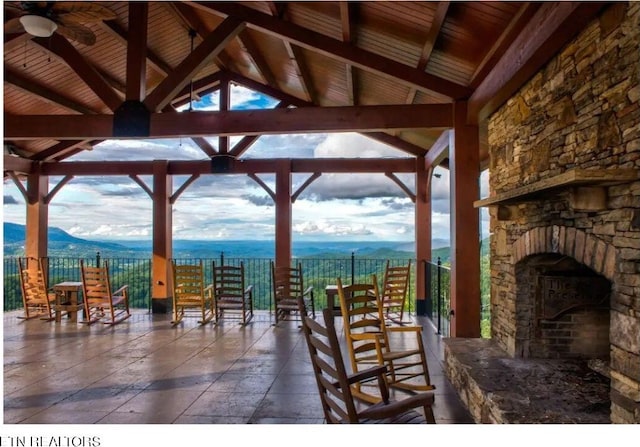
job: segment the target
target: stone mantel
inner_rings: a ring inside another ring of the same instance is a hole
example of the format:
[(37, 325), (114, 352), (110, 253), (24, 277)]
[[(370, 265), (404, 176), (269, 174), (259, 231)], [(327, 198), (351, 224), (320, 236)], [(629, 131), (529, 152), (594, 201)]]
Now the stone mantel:
[(572, 187), (599, 186), (601, 187), (640, 180), (640, 171), (635, 169), (571, 169), (561, 174), (538, 181), (494, 196), (479, 200), (473, 203), (476, 208), (495, 205), (511, 205), (537, 199), (544, 193), (556, 191)]

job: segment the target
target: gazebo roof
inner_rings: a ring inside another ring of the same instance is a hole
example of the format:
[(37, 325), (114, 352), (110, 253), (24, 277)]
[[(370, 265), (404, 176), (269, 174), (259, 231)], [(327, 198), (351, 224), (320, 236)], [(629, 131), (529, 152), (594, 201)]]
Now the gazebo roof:
[[(526, 2), (81, 2), (74, 5), (103, 4), (115, 14), (114, 19), (84, 23), (97, 37), (92, 45), (63, 37), (72, 35), (63, 25), (50, 37), (35, 37), (23, 31), (14, 19), (25, 14), (25, 2), (5, 2), (4, 87), (5, 136), (5, 171), (10, 154), (34, 161), (59, 161), (108, 138), (191, 136), (210, 158), (227, 151), (219, 141), (212, 142), (205, 137), (331, 131), (357, 131), (418, 157), (426, 155), (438, 163), (447, 157), (441, 156), (443, 130), (451, 127), (452, 103), (460, 99), (468, 102), (468, 122), (481, 126), (480, 160), (488, 159), (482, 128), (487, 116), (503, 103), (602, 8), (602, 3)], [(221, 88), (231, 81), (280, 100), (279, 107), (263, 114), (239, 111), (201, 112), (202, 120), (175, 112), (191, 100)]]

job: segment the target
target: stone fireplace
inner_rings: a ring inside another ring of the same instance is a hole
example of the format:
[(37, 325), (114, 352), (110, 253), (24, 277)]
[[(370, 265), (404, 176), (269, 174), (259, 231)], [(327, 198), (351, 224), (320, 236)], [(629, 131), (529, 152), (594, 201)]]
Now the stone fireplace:
[(619, 3), (607, 10), (495, 113), (488, 121), (488, 139), (490, 158), (490, 196), (475, 205), (489, 207), (491, 218), (491, 339), (445, 339), (445, 370), (477, 422), (509, 423), (514, 422), (640, 423), (640, 68), (640, 3)]

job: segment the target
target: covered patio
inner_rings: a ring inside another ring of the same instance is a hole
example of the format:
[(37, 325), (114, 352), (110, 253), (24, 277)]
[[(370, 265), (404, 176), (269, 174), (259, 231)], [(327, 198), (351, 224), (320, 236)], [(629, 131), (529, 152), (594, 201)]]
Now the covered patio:
[[(5, 423), (71, 422), (76, 417), (87, 423), (220, 423), (321, 422), (316, 397), (295, 391), (312, 389), (304, 347), (297, 327), (273, 328), (266, 317), (241, 330), (236, 326), (171, 328), (166, 322), (171, 304), (172, 208), (186, 189), (201, 176), (242, 174), (259, 184), (275, 205), (275, 264), (291, 265), (293, 203), (322, 175), (332, 173), (385, 174), (415, 206), (415, 266), (432, 261), (432, 179), (435, 166), (450, 172), (451, 340), (425, 335), (438, 382), (436, 419), (441, 422), (470, 422), (456, 394), (477, 423), (535, 422), (529, 419), (494, 410), (494, 382), (484, 377), (488, 356), (497, 375), (517, 374), (533, 359), (596, 363), (610, 400), (594, 405), (612, 424), (640, 423), (640, 75), (640, 3), (632, 2), (79, 2), (106, 7), (109, 12), (85, 24), (90, 31), (66, 28), (62, 19), (49, 37), (37, 36), (20, 26), (22, 16), (64, 14), (24, 1), (5, 8), (4, 178), (18, 189), (26, 202), (26, 257), (46, 258), (50, 205), (60, 190), (79, 176), (126, 176), (152, 201), (152, 313), (137, 314), (121, 326), (96, 329), (63, 324), (19, 324), (11, 313), (4, 314)], [(398, 158), (252, 158), (246, 154), (261, 135), (354, 131), (399, 150)], [(104, 140), (188, 138), (202, 151), (202, 159), (144, 160), (84, 162), (71, 159)], [(480, 340), (481, 299), (478, 208), (490, 209), (490, 340)], [(232, 110), (231, 85), (242, 85), (278, 102), (269, 110)], [(420, 323), (428, 298), (424, 268), (415, 270), (416, 306)], [(193, 111), (191, 104), (214, 91), (220, 98), (219, 111)], [(482, 170), (490, 170), (490, 196), (481, 199), (477, 180)], [(506, 404), (528, 403), (538, 388), (526, 389)], [(593, 284), (605, 284), (604, 292), (595, 294)], [(399, 177), (413, 176), (413, 188)], [(478, 355), (466, 364), (468, 350)], [(88, 401), (100, 405), (86, 412)], [(570, 386), (561, 392), (574, 396)]]

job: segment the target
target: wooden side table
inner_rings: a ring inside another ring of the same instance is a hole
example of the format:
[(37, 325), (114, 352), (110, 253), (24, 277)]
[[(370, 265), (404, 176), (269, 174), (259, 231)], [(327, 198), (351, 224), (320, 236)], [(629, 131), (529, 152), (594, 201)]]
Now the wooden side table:
[(334, 316), (341, 316), (341, 309), (339, 303), (336, 307), (336, 300), (338, 293), (337, 285), (331, 284), (326, 286), (325, 291), (327, 299), (327, 308), (332, 310)]
[(80, 294), (82, 287), (82, 282), (65, 281), (54, 285), (53, 288), (56, 294), (56, 301), (54, 307), (56, 322), (61, 322), (62, 313), (66, 312), (71, 322), (77, 322), (77, 312), (83, 308), (80, 298)]

